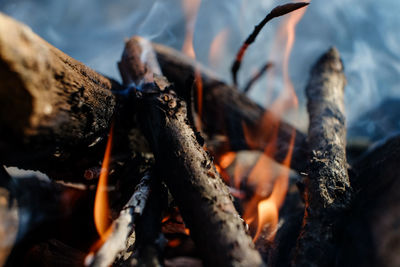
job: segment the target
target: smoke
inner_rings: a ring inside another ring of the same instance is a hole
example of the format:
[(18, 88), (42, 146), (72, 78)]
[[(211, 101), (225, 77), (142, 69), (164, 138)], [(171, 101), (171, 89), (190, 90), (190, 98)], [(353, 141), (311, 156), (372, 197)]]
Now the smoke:
[[(351, 0), (319, 1), (313, 0), (297, 29), (296, 41), (290, 61), (290, 74), (299, 97), (300, 106), (304, 106), (304, 89), (308, 76), (308, 70), (319, 55), (333, 45), (341, 52), (345, 65), (348, 84), (346, 91), (347, 110), (349, 124), (353, 123), (361, 113), (376, 105), (385, 98), (399, 96), (398, 84), (400, 68), (400, 21), (397, 16), (400, 12), (400, 2), (389, 0), (365, 0), (361, 1)], [(33, 30), (57, 47), (100, 72), (119, 80), (116, 64), (121, 55), (125, 39), (136, 33), (157, 42), (163, 43), (178, 49), (182, 48), (185, 31), (184, 18), (181, 0), (118, 0), (114, 1), (98, 0), (68, 0), (1, 0), (0, 10), (31, 26)], [(291, 1), (271, 0), (256, 1), (250, 0), (202, 0), (195, 26), (194, 45), (197, 59), (205, 64), (209, 64), (209, 50), (214, 39), (222, 30), (227, 32), (223, 48), (220, 53), (218, 63), (211, 66), (225, 81), (230, 81), (230, 65), (238, 48), (257, 23), (276, 5)], [(248, 52), (244, 60), (242, 69), (239, 75), (239, 81), (242, 86), (255, 70), (272, 57), (271, 51), (277, 29), (284, 18), (279, 18), (267, 25)], [(258, 82), (250, 95), (261, 104), (265, 104), (266, 77)], [(274, 86), (275, 91), (281, 90), (282, 84), (278, 76)], [(296, 122), (300, 126), (304, 125), (305, 119)]]

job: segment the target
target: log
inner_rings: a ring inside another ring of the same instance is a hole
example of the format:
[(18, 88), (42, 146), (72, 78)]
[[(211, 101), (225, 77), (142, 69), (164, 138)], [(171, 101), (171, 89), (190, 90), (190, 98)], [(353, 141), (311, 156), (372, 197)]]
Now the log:
[[(163, 73), (175, 86), (175, 89), (178, 95), (186, 100), (192, 95), (188, 89), (196, 77), (196, 73), (200, 73), (203, 87), (203, 110), (202, 114), (203, 132), (207, 134), (210, 139), (219, 135), (228, 136), (229, 140), (219, 145), (218, 154), (230, 150), (236, 151), (241, 150), (256, 150), (264, 151), (267, 145), (274, 139), (273, 133), (277, 131), (276, 149), (273, 154), (268, 151), (267, 154), (278, 162), (282, 163), (288, 152), (291, 138), (294, 132), (295, 137), (292, 161), (290, 167), (299, 172), (305, 170), (306, 146), (306, 136), (291, 125), (283, 121), (271, 111), (262, 107), (251, 100), (234, 86), (229, 85), (223, 82), (219, 79), (209, 70), (200, 64), (171, 48), (158, 44), (152, 44)], [(246, 138), (243, 128), (243, 123), (250, 132), (258, 134)]]
[[(1, 165), (0, 174), (0, 212), (1, 216), (0, 227), (0, 254), (1, 266), (7, 261), (8, 266), (21, 266), (21, 255), (23, 255), (31, 248), (32, 244), (45, 240), (51, 236), (57, 236), (71, 240), (71, 236), (79, 236), (79, 240), (80, 244), (84, 244), (81, 238), (91, 233), (87, 229), (87, 222), (91, 220), (91, 204), (94, 197), (85, 190), (79, 189), (53, 182), (44, 181), (34, 176), (29, 176), (17, 178), (11, 178)], [(59, 233), (59, 229), (64, 229), (60, 232)]]
[(334, 239), (335, 233), (335, 223), (350, 206), (351, 192), (345, 149), (346, 145), (346, 137), (344, 103), (344, 88), (346, 81), (343, 71), (343, 66), (339, 53), (335, 48), (330, 48), (317, 62), (312, 69), (306, 91), (308, 101), (307, 105), (310, 119), (308, 138), (309, 149), (311, 157), (306, 178), (306, 191), (305, 195), (306, 205), (304, 221), (302, 231), (298, 240), (294, 266), (332, 266), (335, 261)]
[(107, 135), (111, 119), (116, 109), (116, 98), (111, 90), (120, 90), (120, 85), (114, 81), (97, 73), (80, 62), (68, 56), (38, 36), (28, 27), (5, 15), (0, 13), (0, 143), (1, 159), (3, 164), (28, 168), (32, 168), (36, 163), (47, 162), (38, 168), (45, 170), (53, 167), (49, 162), (59, 162), (70, 157), (70, 151), (78, 151), (77, 155), (81, 155), (89, 147), (94, 145)]
[(373, 147), (354, 164), (352, 169), (351, 182), (355, 192), (355, 199), (353, 216), (357, 218), (356, 222), (351, 224), (355, 226), (347, 231), (351, 241), (347, 238), (343, 243), (349, 245), (343, 247), (343, 252), (344, 256), (352, 266), (386, 266), (398, 266), (400, 263), (400, 256), (398, 252), (400, 248), (400, 234), (398, 223), (400, 220), (400, 197), (399, 193), (400, 187), (400, 169), (398, 164), (400, 159), (400, 136), (396, 135), (382, 141)]
[[(207, 152), (203, 149), (201, 137), (195, 133), (188, 123), (186, 106), (184, 101), (178, 99), (175, 93), (167, 88), (161, 89), (155, 84), (148, 86), (145, 90), (136, 90), (135, 95), (138, 111), (138, 121), (150, 144), (156, 160), (156, 167), (162, 175), (178, 206), (196, 244), (202, 256), (205, 266), (258, 266), (262, 265), (261, 257), (255, 249), (250, 238), (245, 232), (244, 224), (234, 207), (228, 189), (221, 179)], [(121, 62), (120, 67), (129, 63), (124, 52)], [(136, 40), (132, 39), (127, 42), (126, 47)]]
[(85, 266), (102, 267), (110, 266), (115, 260), (118, 254), (125, 249), (128, 238), (134, 229), (135, 221), (143, 212), (145, 207), (151, 190), (149, 185), (152, 184), (152, 175), (146, 173), (137, 187), (133, 195), (120, 212), (118, 217), (112, 222), (110, 233), (107, 238), (107, 240), (103, 243), (98, 251), (94, 254), (89, 254), (85, 261)]
[[(154, 179), (150, 194), (145, 208), (141, 217), (138, 218), (136, 234), (137, 239), (136, 243), (137, 252), (136, 259), (128, 266), (153, 267), (163, 266), (162, 252), (165, 241), (161, 233), (161, 227), (162, 213), (165, 208), (165, 203), (168, 203), (167, 195), (165, 186), (162, 185), (160, 179)], [(158, 178), (160, 174), (156, 174)], [(135, 262), (137, 264), (131, 264)]]

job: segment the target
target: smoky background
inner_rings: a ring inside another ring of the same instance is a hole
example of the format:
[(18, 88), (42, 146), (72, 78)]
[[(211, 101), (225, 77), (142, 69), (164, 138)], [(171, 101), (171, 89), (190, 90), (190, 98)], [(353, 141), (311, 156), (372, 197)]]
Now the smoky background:
[[(346, 89), (346, 107), (350, 135), (359, 135), (372, 136), (378, 131), (382, 132), (379, 137), (385, 136), (400, 129), (400, 124), (397, 119), (400, 112), (400, 108), (396, 108), (400, 94), (399, 86), (400, 60), (400, 18), (400, 2), (395, 0), (346, 0), (324, 1), (313, 0), (296, 28), (296, 39), (290, 59), (289, 72), (300, 102), (300, 113), (290, 120), (298, 127), (306, 131), (307, 123), (304, 92), (310, 67), (321, 54), (331, 46), (336, 46), (341, 53), (345, 66), (345, 71), (348, 81)], [(181, 50), (185, 37), (186, 22), (181, 1), (191, 4), (198, 0), (85, 0), (0, 0), (0, 11), (5, 13), (30, 26), (36, 33), (61, 50), (107, 76), (120, 80), (116, 64), (122, 53), (125, 39), (133, 35), (140, 35), (149, 39)], [(193, 43), (196, 59), (211, 68), (225, 81), (231, 82), (230, 67), (238, 49), (253, 28), (273, 7), (291, 1), (273, 0), (256, 1), (252, 0), (202, 0), (196, 18)], [(266, 26), (246, 54), (239, 76), (239, 85), (243, 87), (252, 74), (268, 60), (274, 61), (274, 43), (281, 24), (286, 18), (282, 17), (274, 20)], [(259, 80), (250, 93), (250, 97), (262, 105), (268, 106), (283, 88), (282, 74), (277, 70), (273, 81), (268, 75)], [(373, 116), (366, 112), (383, 103), (384, 108), (391, 108)], [(210, 57), (210, 52), (213, 42), (218, 35), (224, 35), (218, 47)], [(278, 70), (280, 62), (275, 62)], [(266, 90), (272, 90), (272, 94)]]

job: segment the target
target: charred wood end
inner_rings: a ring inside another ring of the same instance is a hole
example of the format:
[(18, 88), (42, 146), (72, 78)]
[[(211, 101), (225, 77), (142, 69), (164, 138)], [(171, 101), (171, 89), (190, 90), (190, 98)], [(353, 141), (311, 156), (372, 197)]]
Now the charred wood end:
[(345, 151), (346, 141), (346, 133), (344, 101), (344, 88), (346, 81), (343, 71), (343, 65), (338, 52), (335, 48), (332, 48), (320, 58), (311, 71), (311, 76), (306, 91), (308, 102), (308, 109), (310, 118), (309, 135), (308, 140), (311, 153), (311, 161), (309, 165), (309, 170), (310, 188), (309, 197), (316, 199), (310, 202), (310, 206), (315, 210), (341, 210), (348, 207), (350, 199), (350, 184), (347, 169), (347, 164)]
[(343, 66), (338, 52), (335, 48), (331, 48), (313, 66), (306, 91), (308, 102), (308, 109), (310, 120), (308, 142), (311, 159), (310, 159), (306, 181), (306, 190), (305, 194), (306, 208), (302, 231), (298, 240), (296, 255), (294, 261), (294, 266), (332, 266), (335, 256), (334, 236), (336, 225), (345, 211), (349, 208), (351, 199), (351, 190), (345, 151), (346, 139), (344, 104), (344, 88), (346, 81), (343, 71)]

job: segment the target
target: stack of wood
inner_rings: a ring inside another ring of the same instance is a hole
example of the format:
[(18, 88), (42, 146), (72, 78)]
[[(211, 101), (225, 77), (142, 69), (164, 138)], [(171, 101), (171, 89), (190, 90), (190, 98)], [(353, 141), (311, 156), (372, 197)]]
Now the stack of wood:
[[(333, 48), (326, 52), (313, 67), (306, 90), (310, 123), (307, 135), (277, 117), (270, 111), (256, 104), (237, 88), (218, 79), (209, 70), (173, 49), (135, 37), (128, 40), (119, 65), (123, 85), (94, 71), (60, 51), (36, 35), (27, 27), (0, 13), (0, 214), (0, 264), (10, 266), (51, 266), (55, 265), (120, 266), (202, 266), (344, 266), (352, 264), (359, 266), (392, 266), (400, 262), (397, 253), (400, 235), (394, 224), (399, 221), (397, 189), (399, 185), (395, 161), (399, 158), (399, 137), (395, 137), (369, 151), (352, 166), (347, 164), (344, 101), (345, 76), (338, 51)], [(293, 131), (296, 135), (290, 168), (302, 176), (291, 188), (281, 212), (281, 222), (274, 241), (264, 240), (255, 247), (228, 188), (214, 165), (213, 157), (229, 151), (250, 150), (265, 154), (280, 164), (289, 152)], [(95, 190), (111, 125), (114, 129), (108, 188), (112, 221), (107, 239), (97, 247), (92, 246), (98, 238), (92, 219)], [(30, 170), (38, 170), (48, 175), (50, 182), (34, 176), (15, 178), (3, 166), (13, 166)], [(255, 130), (266, 115), (271, 125), (250, 142), (244, 137), (243, 126)], [(201, 129), (197, 129), (195, 121), (199, 119), (195, 79), (200, 77), (203, 85), (202, 96)], [(278, 127), (277, 147), (272, 155), (263, 150), (273, 138), (270, 133)]]

